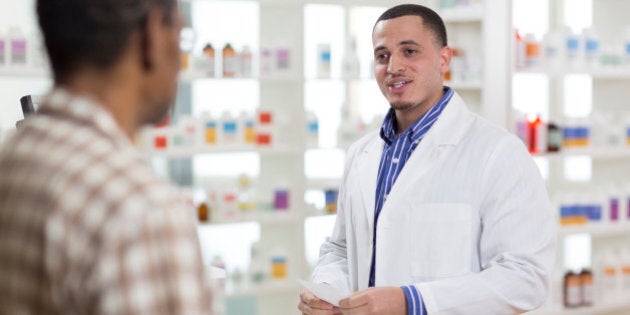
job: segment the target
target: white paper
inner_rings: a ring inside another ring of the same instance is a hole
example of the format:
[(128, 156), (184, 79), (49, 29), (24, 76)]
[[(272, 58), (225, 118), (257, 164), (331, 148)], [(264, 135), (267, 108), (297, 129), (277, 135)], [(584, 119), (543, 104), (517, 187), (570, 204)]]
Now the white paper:
[(301, 284), (319, 298), (335, 306), (339, 307), (339, 301), (349, 296), (350, 294), (343, 293), (337, 288), (327, 284), (322, 284), (310, 282), (299, 279), (298, 280)]

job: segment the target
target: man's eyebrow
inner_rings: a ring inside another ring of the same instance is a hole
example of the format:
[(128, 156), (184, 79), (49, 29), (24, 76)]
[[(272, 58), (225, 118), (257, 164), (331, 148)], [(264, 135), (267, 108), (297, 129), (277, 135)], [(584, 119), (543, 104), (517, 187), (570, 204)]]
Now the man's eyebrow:
[[(411, 45), (418, 46), (422, 47), (422, 45), (413, 40), (405, 40), (398, 43), (398, 46)], [(374, 53), (376, 53), (381, 50), (386, 50), (386, 47), (382, 46), (378, 46), (374, 48)]]

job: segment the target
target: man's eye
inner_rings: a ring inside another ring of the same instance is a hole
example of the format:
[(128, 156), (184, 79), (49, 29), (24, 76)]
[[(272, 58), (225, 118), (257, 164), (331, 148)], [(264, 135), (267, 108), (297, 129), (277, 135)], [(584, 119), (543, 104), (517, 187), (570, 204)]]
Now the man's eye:
[(378, 61), (386, 61), (388, 59), (388, 55), (386, 54), (379, 54), (375, 56), (375, 59)]
[(413, 49), (408, 49), (404, 52), (408, 55), (413, 55), (417, 53), (417, 50)]

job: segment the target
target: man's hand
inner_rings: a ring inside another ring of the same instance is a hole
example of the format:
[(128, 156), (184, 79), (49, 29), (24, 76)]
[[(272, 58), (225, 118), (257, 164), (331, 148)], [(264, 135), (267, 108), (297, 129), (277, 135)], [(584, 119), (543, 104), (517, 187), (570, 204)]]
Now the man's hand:
[(407, 308), (405, 296), (402, 288), (398, 287), (372, 287), (364, 290), (355, 292), (350, 296), (340, 301), (340, 306), (344, 315), (361, 314), (363, 315), (370, 314), (407, 315)]
[(311, 292), (307, 290), (303, 290), (300, 294), (300, 302), (298, 308), (302, 313), (304, 315), (335, 315), (342, 314), (340, 309), (327, 302), (322, 300), (318, 298)]

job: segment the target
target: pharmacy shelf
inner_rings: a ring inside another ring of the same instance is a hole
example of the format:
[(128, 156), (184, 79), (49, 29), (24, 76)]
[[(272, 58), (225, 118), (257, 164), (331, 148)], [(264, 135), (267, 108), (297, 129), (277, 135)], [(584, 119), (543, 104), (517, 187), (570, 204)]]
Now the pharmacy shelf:
[(484, 12), (482, 4), (476, 4), (478, 5), (456, 6), (454, 8), (444, 9), (440, 10), (440, 14), (445, 23), (471, 23), (469, 22), (479, 23), (483, 21), (483, 16)]
[(616, 79), (621, 80), (630, 79), (630, 67), (616, 66), (618, 67), (604, 68), (594, 68), (572, 69), (568, 69), (560, 68), (556, 69), (550, 68), (519, 69), (515, 70), (515, 74), (542, 74), (553, 77), (559, 77), (576, 74), (584, 74), (589, 75), (595, 79)]
[(211, 81), (220, 82), (225, 81), (232, 82), (255, 83), (292, 83), (297, 82), (304, 81), (304, 79), (300, 77), (294, 75), (286, 74), (281, 74), (265, 76), (255, 77), (232, 77), (210, 76), (202, 72), (182, 71), (179, 75), (179, 82), (188, 82), (190, 83), (200, 81)]
[(179, 82), (194, 82), (202, 80), (222, 81), (245, 82), (259, 82), (258, 78), (246, 77), (222, 77), (210, 76), (202, 72), (182, 71), (179, 75)]
[(251, 284), (247, 286), (238, 286), (232, 285), (226, 288), (226, 296), (230, 297), (257, 296), (264, 297), (268, 295), (287, 293), (298, 295), (300, 290), (300, 286), (298, 282), (294, 280), (290, 280), (267, 280), (260, 284)]
[(258, 210), (238, 211), (233, 217), (227, 218), (210, 218), (211, 221), (207, 222), (199, 222), (198, 229), (202, 229), (211, 228), (220, 225), (233, 224), (249, 222), (256, 222), (262, 225), (267, 226), (273, 225), (296, 224), (301, 221), (301, 216), (297, 215), (296, 210), (286, 209), (288, 210)]
[(217, 146), (197, 147), (181, 147), (170, 149), (158, 149), (144, 150), (144, 155), (153, 158), (165, 158), (169, 159), (182, 158), (189, 158), (205, 154), (230, 153), (252, 152), (267, 155), (278, 155), (297, 154), (302, 152), (296, 148), (292, 148), (281, 146), (266, 146), (244, 145), (215, 145)]
[(559, 226), (558, 235), (561, 237), (573, 234), (585, 233), (589, 234), (593, 237), (600, 238), (612, 237), (625, 236), (630, 236), (630, 223), (626, 222), (619, 222), (617, 223), (597, 223), (578, 225), (571, 225)]
[(526, 314), (531, 315), (583, 315), (616, 314), (621, 314), (622, 311), (624, 315), (630, 312), (630, 301), (625, 301), (623, 302), (614, 303), (603, 305), (597, 305), (589, 307), (583, 307), (568, 309), (560, 306), (550, 307), (544, 307), (538, 310), (526, 313)]
[(477, 90), (481, 91), (483, 86), (481, 82), (480, 81), (462, 82), (454, 82), (450, 81), (452, 82), (445, 82), (445, 84), (455, 90), (469, 90), (467, 91), (473, 90)]
[(564, 149), (559, 152), (553, 153), (535, 154), (534, 157), (540, 157), (544, 158), (557, 159), (575, 156), (588, 156), (594, 159), (617, 159), (630, 158), (630, 147), (622, 147), (600, 148), (592, 148), (580, 148)]
[(47, 79), (51, 78), (50, 71), (42, 69), (26, 68), (0, 68), (0, 77), (21, 78), (26, 78), (30, 79), (35, 78)]
[(307, 188), (307, 189), (318, 190), (331, 189), (335, 189), (339, 187), (341, 182), (341, 178), (331, 177), (329, 178), (312, 178), (308, 179)]

